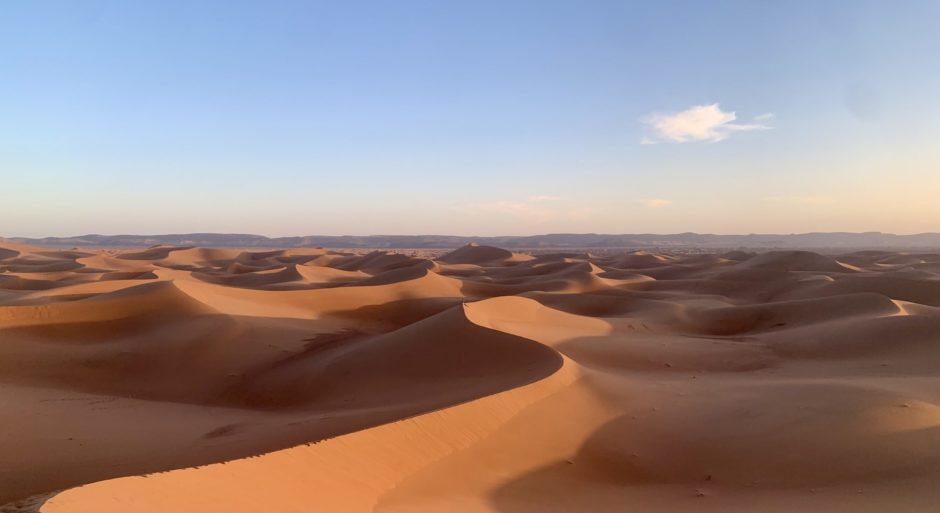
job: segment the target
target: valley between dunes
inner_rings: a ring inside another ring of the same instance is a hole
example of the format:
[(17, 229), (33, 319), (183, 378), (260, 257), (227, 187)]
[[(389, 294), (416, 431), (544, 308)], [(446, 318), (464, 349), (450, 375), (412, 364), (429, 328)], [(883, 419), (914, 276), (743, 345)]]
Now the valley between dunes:
[(828, 256), (806, 251), (706, 254), (520, 254), (493, 247), (469, 245), (435, 258), (383, 252), (351, 253), (314, 249), (251, 251), (160, 246), (133, 250), (49, 249), (0, 242), (0, 504), (5, 511), (882, 511), (940, 511), (940, 254), (867, 251)]

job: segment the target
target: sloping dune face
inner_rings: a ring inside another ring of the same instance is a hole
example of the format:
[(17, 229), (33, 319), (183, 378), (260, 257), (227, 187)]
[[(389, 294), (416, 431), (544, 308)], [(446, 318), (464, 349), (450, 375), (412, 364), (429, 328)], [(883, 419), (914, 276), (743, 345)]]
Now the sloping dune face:
[(64, 250), (0, 244), (0, 407), (4, 422), (0, 445), (0, 504), (5, 511), (880, 511), (938, 511), (940, 469), (940, 254), (864, 252), (832, 256), (803, 251), (691, 255), (638, 252), (601, 256), (577, 253), (531, 256), (473, 244), (433, 259), (378, 251), (354, 254), (316, 249), (249, 251), (160, 246), (139, 250)]

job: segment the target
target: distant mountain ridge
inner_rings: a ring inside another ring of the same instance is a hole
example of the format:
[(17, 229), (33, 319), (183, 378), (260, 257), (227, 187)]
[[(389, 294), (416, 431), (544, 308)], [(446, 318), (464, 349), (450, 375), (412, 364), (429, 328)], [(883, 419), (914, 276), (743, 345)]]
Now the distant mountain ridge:
[(271, 238), (259, 235), (206, 233), (151, 235), (100, 235), (94, 234), (71, 237), (26, 238), (18, 237), (0, 239), (18, 243), (53, 246), (120, 247), (146, 247), (156, 245), (223, 247), (259, 247), (282, 248), (301, 247), (417, 249), (446, 249), (474, 243), (512, 249), (614, 248), (763, 248), (897, 249), (940, 248), (940, 233), (927, 233), (904, 235), (876, 232), (853, 233), (849, 232), (814, 233), (797, 234), (767, 234), (723, 235), (690, 233), (670, 234), (553, 234), (526, 236), (503, 236), (489, 237), (434, 235), (303, 236)]

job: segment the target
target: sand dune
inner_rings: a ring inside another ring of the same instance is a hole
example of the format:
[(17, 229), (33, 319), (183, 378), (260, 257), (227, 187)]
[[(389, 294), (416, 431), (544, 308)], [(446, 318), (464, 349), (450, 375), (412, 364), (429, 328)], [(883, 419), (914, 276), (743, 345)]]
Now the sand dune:
[(5, 424), (0, 446), (0, 503), (4, 511), (879, 511), (937, 511), (940, 497), (940, 254), (867, 251), (832, 256), (803, 251), (683, 255), (650, 253), (529, 255), (473, 244), (433, 258), (378, 251), (351, 253), (319, 249), (251, 250), (158, 246), (142, 250), (61, 250), (0, 243), (0, 406)]

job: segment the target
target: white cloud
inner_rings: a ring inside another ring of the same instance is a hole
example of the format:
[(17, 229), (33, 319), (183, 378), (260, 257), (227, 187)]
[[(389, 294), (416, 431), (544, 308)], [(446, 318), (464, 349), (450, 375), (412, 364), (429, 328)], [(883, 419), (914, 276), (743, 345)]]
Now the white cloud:
[(668, 206), (674, 203), (670, 200), (661, 198), (648, 198), (643, 200), (643, 204), (649, 208), (660, 208)]
[(641, 140), (641, 144), (652, 144), (658, 141), (679, 142), (677, 143), (700, 141), (717, 142), (728, 138), (732, 133), (757, 130), (765, 130), (774, 128), (764, 123), (773, 117), (772, 113), (761, 114), (750, 123), (735, 123), (737, 117), (735, 112), (722, 111), (717, 102), (716, 104), (695, 106), (683, 111), (675, 113), (655, 113), (647, 116), (641, 120), (651, 132)]
[(534, 202), (560, 201), (564, 200), (564, 198), (558, 196), (543, 195), (538, 195), (534, 196), (530, 196), (527, 201)]

